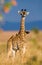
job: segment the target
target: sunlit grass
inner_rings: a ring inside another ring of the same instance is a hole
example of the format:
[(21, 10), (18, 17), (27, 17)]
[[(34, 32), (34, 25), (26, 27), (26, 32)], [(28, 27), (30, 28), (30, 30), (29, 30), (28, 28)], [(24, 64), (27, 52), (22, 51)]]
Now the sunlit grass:
[(4, 54), (6, 51), (7, 45), (5, 44), (0, 44), (0, 55), (3, 51)]
[[(23, 58), (19, 56), (14, 59), (10, 58), (8, 60), (7, 55), (7, 44), (0, 44), (0, 65), (15, 65), (13, 64), (18, 65), (42, 65), (42, 60), (39, 60), (38, 62), (38, 57), (36, 55), (32, 55), (29, 59), (28, 56), (25, 55), (27, 59), (25, 63), (24, 60), (22, 63)], [(34, 49), (31, 49), (31, 53), (33, 50), (36, 51)], [(28, 51), (27, 54), (29, 53)], [(34, 47), (33, 46), (33, 48), (34, 48)]]
[(37, 42), (35, 38), (31, 38), (30, 40), (33, 44), (37, 44)]

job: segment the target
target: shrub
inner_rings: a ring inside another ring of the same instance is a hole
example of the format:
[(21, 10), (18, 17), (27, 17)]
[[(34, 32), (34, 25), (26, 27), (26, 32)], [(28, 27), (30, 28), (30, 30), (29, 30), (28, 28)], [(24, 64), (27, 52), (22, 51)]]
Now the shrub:
[(38, 34), (39, 30), (37, 28), (33, 28), (32, 31), (34, 31), (34, 33)]
[(31, 59), (31, 61), (37, 61), (37, 56), (33, 56), (29, 59)]

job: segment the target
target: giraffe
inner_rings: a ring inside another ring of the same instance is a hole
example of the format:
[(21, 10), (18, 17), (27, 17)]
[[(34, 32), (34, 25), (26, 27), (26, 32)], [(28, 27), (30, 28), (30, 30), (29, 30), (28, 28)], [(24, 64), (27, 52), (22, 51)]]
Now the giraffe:
[(12, 52), (13, 56), (15, 56), (17, 51), (20, 50), (18, 51), (24, 54), (26, 49), (26, 47), (25, 42), (26, 44), (25, 39), (25, 27), (24, 22), (25, 24), (25, 18), (27, 14), (28, 16), (29, 12), (27, 12), (25, 8), (23, 11), (23, 8), (20, 12), (19, 10), (18, 12), (21, 16), (20, 29), (18, 33), (19, 34), (15, 34), (17, 35), (11, 37), (8, 41), (7, 45), (8, 47), (6, 48), (10, 50), (8, 50), (8, 55), (9, 57)]

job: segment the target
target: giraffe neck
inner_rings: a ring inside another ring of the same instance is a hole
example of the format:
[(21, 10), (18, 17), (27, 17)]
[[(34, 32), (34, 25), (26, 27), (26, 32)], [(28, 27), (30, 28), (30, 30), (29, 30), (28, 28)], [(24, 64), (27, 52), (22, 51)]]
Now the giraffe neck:
[(25, 26), (24, 22), (25, 24), (25, 17), (23, 17), (21, 18), (20, 29), (20, 33), (23, 40), (24, 38), (24, 36)]

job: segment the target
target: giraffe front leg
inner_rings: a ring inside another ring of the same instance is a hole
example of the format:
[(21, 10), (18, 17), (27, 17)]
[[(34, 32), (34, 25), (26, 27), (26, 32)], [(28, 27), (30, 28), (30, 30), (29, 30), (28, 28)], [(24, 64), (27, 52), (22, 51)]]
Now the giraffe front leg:
[(15, 50), (12, 49), (12, 57), (16, 58), (15, 57), (16, 53)]
[(22, 50), (23, 54), (24, 55), (26, 51), (26, 47), (24, 45)]
[(11, 51), (12, 50), (8, 51), (8, 58), (11, 57)]
[(12, 56), (12, 46), (10, 46), (7, 48), (7, 52), (8, 58)]

